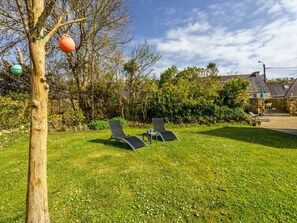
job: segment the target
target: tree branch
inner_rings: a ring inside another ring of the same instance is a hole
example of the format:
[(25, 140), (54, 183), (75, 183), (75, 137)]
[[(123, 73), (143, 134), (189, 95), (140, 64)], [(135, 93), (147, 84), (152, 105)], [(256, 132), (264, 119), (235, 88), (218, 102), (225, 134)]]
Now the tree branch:
[(28, 20), (25, 16), (22, 4), (21, 4), (20, 0), (15, 1), (17, 2), (18, 9), (20, 13), (24, 28), (27, 35), (27, 36), (29, 35), (29, 31)]
[(18, 46), (17, 51), (19, 64), (23, 67), (24, 66), (24, 62), (22, 53), (19, 47)]
[(46, 21), (46, 20), (51, 13), (52, 10), (57, 0), (51, 0), (45, 7), (42, 13), (38, 19), (38, 21), (34, 27), (33, 30), (29, 31), (31, 32), (31, 34), (37, 30), (38, 36), (40, 32), (44, 25)]
[[(27, 8), (28, 16), (29, 21), (33, 21), (33, 13), (32, 6), (30, 0), (25, 0), (26, 8)], [(31, 28), (30, 26), (29, 29), (33, 28), (33, 23)]]
[(81, 18), (83, 19), (79, 19), (71, 21), (70, 21), (60, 24), (60, 26), (58, 28), (68, 25), (74, 23), (83, 22), (87, 21), (87, 18)]
[(62, 15), (58, 20), (58, 21), (53, 29), (44, 37), (44, 41), (46, 42), (50, 41), (49, 40), (59, 28), (60, 28), (67, 25), (79, 22), (83, 22), (87, 20), (87, 18), (84, 18), (70, 21), (62, 23), (62, 21), (65, 15)]
[(2, 48), (1, 47), (0, 56), (6, 52), (8, 50), (13, 47), (18, 43), (21, 42), (26, 39), (26, 38), (25, 34), (24, 36), (20, 38), (16, 41), (11, 42), (6, 44), (6, 46)]

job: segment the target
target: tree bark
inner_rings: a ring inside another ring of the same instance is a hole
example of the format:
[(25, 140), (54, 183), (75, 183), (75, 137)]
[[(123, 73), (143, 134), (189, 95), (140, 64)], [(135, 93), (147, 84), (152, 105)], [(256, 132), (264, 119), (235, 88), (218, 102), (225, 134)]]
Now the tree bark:
[[(31, 121), (30, 136), (29, 155), (28, 178), (26, 204), (26, 223), (49, 223), (50, 221), (48, 206), (47, 183), (47, 153), (48, 119), (47, 114), (48, 92), (49, 88), (45, 76), (45, 56), (46, 54), (45, 45), (58, 29), (62, 27), (73, 23), (86, 21), (86, 18), (69, 21), (63, 23), (63, 20), (66, 14), (61, 15), (58, 19), (54, 27), (43, 37), (43, 28), (45, 27), (47, 18), (52, 12), (54, 6), (57, 0), (47, 0), (45, 5), (45, 0), (25, 0), (22, 4), (21, 0), (15, 0), (24, 28), (29, 44), (30, 60), (31, 96)], [(26, 13), (24, 10), (24, 6), (26, 6)]]
[(43, 42), (35, 41), (30, 44), (31, 66), (32, 70), (31, 83), (32, 87), (31, 116), (31, 122), (29, 154), (29, 169), (27, 191), (27, 210), (26, 223), (45, 223), (50, 222), (48, 207), (47, 182), (47, 170), (46, 166), (47, 160), (47, 147), (46, 149), (48, 127), (47, 120), (48, 86), (45, 81), (45, 46)]
[[(26, 223), (49, 223), (50, 221), (48, 206), (47, 181), (47, 137), (48, 131), (47, 116), (48, 86), (45, 77), (45, 44), (46, 44), (45, 40), (39, 40), (35, 39), (40, 35), (44, 35), (42, 28), (41, 31), (32, 33), (29, 37), (30, 60), (32, 93), (31, 94), (31, 122), (30, 135), (29, 158), (29, 165), (27, 189), (26, 210)], [(44, 8), (44, 0), (33, 0), (33, 12), (34, 16), (30, 23), (36, 25), (40, 16), (42, 15)]]

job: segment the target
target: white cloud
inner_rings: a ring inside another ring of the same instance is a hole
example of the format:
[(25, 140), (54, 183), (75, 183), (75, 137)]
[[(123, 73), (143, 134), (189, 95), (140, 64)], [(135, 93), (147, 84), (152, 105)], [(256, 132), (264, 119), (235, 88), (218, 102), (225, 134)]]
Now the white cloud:
[(281, 3), (287, 11), (294, 14), (296, 19), (297, 11), (297, 1), (293, 0), (282, 0), (280, 1)]
[[(297, 46), (296, 42), (297, 38), (297, 1), (287, 0), (260, 0), (255, 4), (246, 0), (238, 3), (227, 2), (220, 4), (210, 6), (211, 17), (205, 12), (198, 9), (192, 10), (192, 14), (185, 18), (175, 27), (170, 27), (162, 38), (155, 39), (149, 42), (154, 44), (157, 50), (163, 54), (163, 60), (157, 65), (160, 71), (162, 66), (165, 69), (172, 65), (175, 65), (180, 68), (187, 66), (200, 66), (204, 67), (210, 62), (216, 62), (222, 74), (227, 72), (250, 73), (256, 70), (262, 70), (262, 65), (257, 62), (259, 60), (265, 61), (267, 67), (286, 66), (296, 66), (297, 59)], [(272, 70), (267, 70), (268, 78), (274, 78), (281, 75), (288, 75), (284, 72), (279, 74)], [(200, 16), (193, 16), (193, 12)]]
[(165, 7), (161, 7), (163, 8), (159, 8), (159, 10), (163, 15), (167, 16), (171, 16), (176, 14), (177, 10), (176, 8), (172, 7), (169, 8)]

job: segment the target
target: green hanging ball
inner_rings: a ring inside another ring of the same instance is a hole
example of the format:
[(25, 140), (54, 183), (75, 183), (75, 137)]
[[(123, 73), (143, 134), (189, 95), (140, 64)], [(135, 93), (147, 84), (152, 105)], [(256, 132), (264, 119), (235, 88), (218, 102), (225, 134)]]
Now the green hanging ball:
[(11, 72), (14, 74), (19, 76), (22, 75), (23, 71), (22, 70), (22, 66), (18, 64), (14, 65), (11, 67)]

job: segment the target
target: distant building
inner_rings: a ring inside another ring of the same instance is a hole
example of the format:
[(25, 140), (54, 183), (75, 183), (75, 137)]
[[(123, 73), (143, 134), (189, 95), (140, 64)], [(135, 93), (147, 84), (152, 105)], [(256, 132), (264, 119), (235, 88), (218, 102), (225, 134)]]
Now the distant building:
[(267, 84), (271, 92), (273, 98), (297, 98), (297, 79), (292, 83), (269, 83)]
[(289, 89), (290, 89), (291, 85), (292, 84), (274, 83), (269, 83), (267, 84), (271, 92), (273, 98), (284, 98)]
[(297, 98), (297, 79), (295, 79), (295, 80), (285, 95), (285, 98)]
[(221, 76), (222, 80), (223, 83), (231, 79), (242, 77), (243, 78), (249, 82), (249, 88), (248, 90), (250, 94), (250, 98), (262, 98), (269, 99), (276, 98), (274, 99), (281, 98), (297, 98), (297, 79), (292, 83), (265, 83), (264, 80), (264, 75), (260, 75), (260, 71), (256, 71), (251, 74), (233, 75), (231, 75)]
[(238, 78), (240, 77), (243, 78), (249, 82), (249, 86), (248, 91), (250, 95), (250, 98), (265, 98), (267, 99), (272, 97), (270, 89), (264, 81), (264, 75), (260, 75), (260, 73), (261, 72), (257, 71), (251, 74), (233, 75), (231, 75), (221, 76), (222, 80), (223, 83), (231, 79)]

